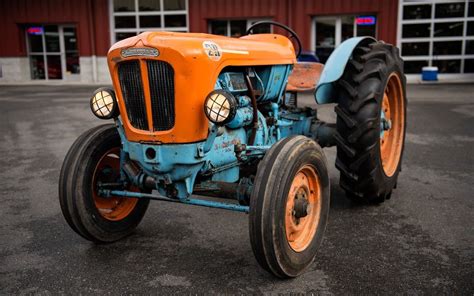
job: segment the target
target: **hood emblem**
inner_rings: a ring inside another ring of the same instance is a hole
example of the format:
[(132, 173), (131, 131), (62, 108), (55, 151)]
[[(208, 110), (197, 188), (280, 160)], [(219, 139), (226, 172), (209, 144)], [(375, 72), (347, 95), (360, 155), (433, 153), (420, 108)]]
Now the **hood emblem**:
[(121, 56), (127, 58), (125, 57), (138, 56), (147, 56), (156, 57), (160, 54), (159, 53), (158, 49), (154, 48), (128, 48), (126, 49), (122, 49), (121, 52)]

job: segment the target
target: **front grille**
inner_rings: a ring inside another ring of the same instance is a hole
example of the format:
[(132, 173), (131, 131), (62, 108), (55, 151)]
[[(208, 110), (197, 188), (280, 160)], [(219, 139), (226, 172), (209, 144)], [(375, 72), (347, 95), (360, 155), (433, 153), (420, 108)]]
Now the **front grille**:
[(154, 131), (162, 131), (171, 129), (174, 125), (175, 121), (174, 84), (174, 71), (171, 65), (166, 62), (153, 60), (147, 61), (148, 76), (150, 87), (150, 95), (152, 112), (153, 126)]
[(133, 127), (143, 130), (149, 130), (146, 109), (145, 99), (139, 61), (137, 60), (119, 63), (118, 70), (119, 78), (123, 99), (125, 103), (128, 118)]
[[(140, 60), (124, 61), (118, 65), (118, 72), (120, 85), (124, 102), (127, 110), (126, 110), (129, 121), (133, 127), (142, 130), (165, 131), (171, 129), (175, 123), (175, 102), (174, 79), (174, 71), (171, 65), (163, 61), (150, 60), (146, 61), (149, 86), (144, 86), (140, 66)], [(147, 118), (146, 99), (151, 107), (153, 125), (149, 127)], [(149, 87), (149, 98), (145, 94), (144, 87)]]

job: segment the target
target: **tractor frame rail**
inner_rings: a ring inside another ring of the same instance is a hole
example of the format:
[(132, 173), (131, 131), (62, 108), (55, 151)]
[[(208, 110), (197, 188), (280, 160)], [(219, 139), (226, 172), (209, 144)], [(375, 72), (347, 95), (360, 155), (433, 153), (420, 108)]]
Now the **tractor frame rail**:
[(186, 204), (191, 205), (222, 209), (240, 212), (247, 213), (249, 212), (249, 206), (239, 205), (240, 204), (227, 203), (193, 198), (179, 199), (175, 199), (166, 197), (158, 194), (154, 194), (135, 192), (126, 191), (120, 190), (105, 190), (100, 190), (100, 195), (104, 197), (109, 197), (116, 196), (128, 198), (143, 198), (164, 201)]

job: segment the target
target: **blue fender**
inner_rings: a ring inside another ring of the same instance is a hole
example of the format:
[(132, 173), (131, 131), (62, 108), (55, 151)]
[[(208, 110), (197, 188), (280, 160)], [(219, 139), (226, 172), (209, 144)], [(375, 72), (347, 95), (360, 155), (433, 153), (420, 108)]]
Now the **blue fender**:
[(373, 37), (355, 37), (347, 40), (340, 44), (332, 53), (326, 63), (315, 91), (315, 98), (317, 103), (320, 104), (335, 103), (337, 100), (334, 84), (343, 74), (346, 66), (351, 56), (354, 49), (362, 42), (366, 43), (377, 42)]

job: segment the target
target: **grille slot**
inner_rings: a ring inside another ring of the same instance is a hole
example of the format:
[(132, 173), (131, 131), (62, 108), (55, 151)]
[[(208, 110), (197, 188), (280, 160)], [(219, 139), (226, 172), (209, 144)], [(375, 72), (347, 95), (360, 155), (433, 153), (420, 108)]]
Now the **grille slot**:
[(139, 61), (135, 60), (136, 61), (129, 61), (123, 62), (118, 65), (118, 71), (120, 84), (123, 98), (126, 106), (128, 118), (133, 127), (143, 130), (149, 130), (146, 108), (145, 99)]
[(153, 131), (163, 131), (171, 129), (175, 123), (175, 116), (174, 71), (171, 65), (166, 62), (153, 60), (148, 60), (147, 64), (151, 103), (153, 124)]

